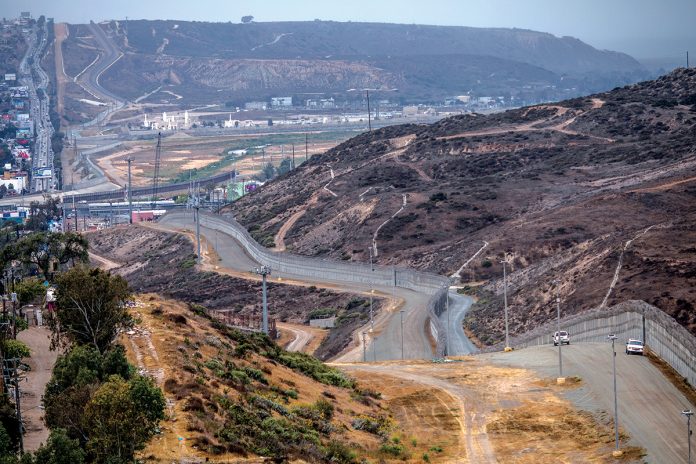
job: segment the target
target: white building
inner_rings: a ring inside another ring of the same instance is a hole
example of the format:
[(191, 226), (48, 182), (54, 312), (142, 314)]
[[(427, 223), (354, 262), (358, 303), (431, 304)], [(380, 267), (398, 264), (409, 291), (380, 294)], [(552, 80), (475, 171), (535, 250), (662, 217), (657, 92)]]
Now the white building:
[(266, 110), (267, 108), (267, 102), (253, 101), (251, 102), (246, 102), (245, 105), (245, 109), (248, 110)]
[(273, 97), (271, 100), (271, 105), (273, 108), (286, 107), (291, 107), (292, 105), (292, 97)]

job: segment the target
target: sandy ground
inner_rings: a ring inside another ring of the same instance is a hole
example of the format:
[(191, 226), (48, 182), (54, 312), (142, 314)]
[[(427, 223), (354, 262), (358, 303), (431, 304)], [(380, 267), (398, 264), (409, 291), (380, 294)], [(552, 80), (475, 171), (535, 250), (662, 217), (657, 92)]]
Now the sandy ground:
[[(163, 179), (174, 178), (177, 174), (193, 169), (200, 169), (220, 160), (224, 151), (229, 148), (230, 144), (249, 137), (228, 136), (222, 137), (177, 138), (173, 137), (163, 138), (162, 144), (160, 173)], [(138, 186), (150, 185), (152, 181), (156, 141), (126, 143), (125, 147), (117, 152), (94, 159), (110, 180), (119, 185), (125, 185), (127, 181), (127, 159), (130, 155), (133, 159), (131, 168), (133, 185)], [(265, 149), (266, 155), (245, 156), (234, 163), (241, 176), (252, 176), (259, 172), (268, 161), (278, 167), (283, 158), (292, 157), (288, 145), (272, 145)], [(309, 152), (309, 156), (326, 151), (336, 145), (338, 142), (311, 143)], [(297, 149), (295, 158), (298, 165), (304, 160), (304, 146), (301, 154)], [(231, 164), (222, 169), (231, 169)]]
[[(575, 390), (581, 384), (573, 382), (558, 387), (551, 379), (541, 378), (530, 370), (507, 367), (497, 367), (474, 357), (465, 357), (450, 363), (439, 364), (427, 362), (397, 362), (337, 365), (364, 384), (381, 392), (388, 404), (396, 421), (401, 425), (403, 438), (413, 437), (417, 442), (410, 441), (413, 456), (422, 457), (425, 452), (431, 462), (484, 463), (601, 463), (614, 462), (611, 456), (611, 429), (597, 422), (591, 415), (578, 413), (569, 401), (561, 397), (564, 392)], [(626, 463), (636, 456), (636, 449), (632, 453)]]
[(26, 382), (20, 385), (22, 394), (21, 399), (22, 415), (25, 422), (24, 449), (29, 452), (35, 450), (47, 439), (49, 432), (43, 421), (44, 411), (41, 405), (41, 398), (51, 377), (53, 366), (57, 360), (58, 351), (50, 351), (50, 331), (44, 327), (32, 327), (19, 333), (17, 338), (28, 345), (31, 351), (31, 357), (26, 361), (32, 369), (26, 374)]

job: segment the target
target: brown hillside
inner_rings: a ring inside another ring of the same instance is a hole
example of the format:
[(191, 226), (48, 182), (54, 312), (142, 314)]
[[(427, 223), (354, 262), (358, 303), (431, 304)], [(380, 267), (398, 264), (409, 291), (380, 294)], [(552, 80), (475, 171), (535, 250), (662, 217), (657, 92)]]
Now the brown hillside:
[[(608, 300), (609, 305), (624, 299), (643, 299), (658, 306), (695, 331), (693, 306), (696, 302), (696, 255), (693, 251), (696, 208), (696, 93), (696, 70), (681, 69), (661, 78), (590, 97), (510, 111), (488, 116), (472, 115), (450, 118), (430, 126), (406, 125), (377, 130), (349, 140), (234, 204), (233, 213), (259, 237), (281, 237), (286, 247), (300, 253), (367, 262), (368, 250), (377, 229), (378, 263), (397, 263), (450, 275), (486, 243), (490, 245), (462, 273), (464, 280), (498, 279), (503, 272), (498, 262), (505, 251), (514, 254), (511, 281), (514, 331), (527, 329), (546, 319), (552, 311), (548, 291), (552, 279), (561, 278), (564, 312), (576, 313), (601, 304), (607, 292), (623, 245), (649, 227), (654, 226), (627, 248), (618, 282)], [(487, 288), (494, 294), (471, 327), (492, 341), (499, 338), (499, 295), (502, 285)], [(407, 205), (390, 220), (401, 207), (405, 194)], [(292, 218), (292, 227), (281, 229)]]

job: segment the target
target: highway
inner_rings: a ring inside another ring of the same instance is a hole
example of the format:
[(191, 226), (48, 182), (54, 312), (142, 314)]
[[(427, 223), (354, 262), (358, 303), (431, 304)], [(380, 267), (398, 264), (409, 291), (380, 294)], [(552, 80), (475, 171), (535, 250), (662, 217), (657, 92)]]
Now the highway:
[(87, 68), (76, 78), (76, 82), (96, 99), (109, 102), (109, 107), (98, 115), (95, 119), (84, 124), (87, 127), (100, 124), (112, 113), (124, 107), (126, 103), (122, 98), (102, 87), (99, 81), (102, 74), (106, 71), (124, 55), (107, 36), (102, 28), (94, 22), (90, 22), (88, 26), (90, 31), (93, 35), (99, 47), (99, 56), (96, 62)]
[[(270, 279), (275, 282), (280, 277), (284, 282), (288, 280), (310, 285), (322, 286), (349, 292), (368, 294), (373, 288), (378, 295), (392, 297), (402, 303), (399, 307), (390, 312), (384, 311), (376, 318), (374, 332), (369, 331), (369, 322), (363, 330), (367, 331), (367, 357), (371, 360), (401, 359), (402, 333), (401, 315), (399, 311), (403, 309), (403, 358), (408, 359), (428, 359), (434, 356), (431, 337), (426, 331), (428, 318), (427, 305), (431, 295), (400, 287), (372, 285), (328, 276), (316, 277), (309, 271), (299, 271), (294, 273), (274, 271)], [(216, 251), (221, 260), (220, 265), (237, 272), (247, 273), (259, 265), (236, 239), (231, 236), (232, 225), (226, 225), (227, 229), (220, 230), (215, 241), (215, 230), (201, 226), (201, 235), (210, 243), (217, 243)], [(159, 226), (172, 231), (185, 230), (195, 230), (192, 213), (175, 212), (169, 213), (160, 219)], [(359, 347), (339, 359), (342, 361), (353, 361), (362, 359), (362, 349)], [(464, 336), (462, 331), (452, 333)]]
[(53, 153), (51, 141), (54, 131), (49, 114), (49, 100), (46, 91), (49, 84), (49, 78), (45, 71), (41, 68), (40, 63), (47, 45), (48, 24), (45, 20), (41, 27), (35, 26), (27, 39), (28, 49), (20, 64), (19, 71), (21, 84), (28, 87), (30, 102), (30, 118), (34, 122), (36, 136), (31, 166), (34, 172), (39, 168), (47, 168), (51, 172), (51, 176), (33, 176), (30, 188), (32, 192), (53, 191), (56, 187), (56, 179), (53, 172)]
[[(645, 448), (648, 453), (645, 462), (659, 464), (687, 464), (686, 422), (680, 411), (687, 409), (696, 409), (676, 387), (644, 356), (625, 356), (622, 345), (618, 343), (616, 362), (620, 428), (627, 430), (633, 444)], [(605, 412), (613, 418), (613, 382), (611, 354), (611, 343), (573, 343), (562, 348), (564, 376), (578, 376), (583, 380), (580, 388), (567, 390), (565, 395), (579, 409), (595, 412)], [(524, 349), (508, 353), (500, 352), (479, 355), (497, 364), (534, 370), (546, 379), (558, 377), (558, 349), (549, 345)]]

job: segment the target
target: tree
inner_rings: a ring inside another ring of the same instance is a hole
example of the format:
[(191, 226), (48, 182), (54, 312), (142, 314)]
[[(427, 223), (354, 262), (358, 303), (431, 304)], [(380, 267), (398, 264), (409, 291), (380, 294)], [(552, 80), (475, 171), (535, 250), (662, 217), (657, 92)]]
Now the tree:
[(3, 184), (1, 185), (0, 186), (0, 198), (3, 198), (7, 193), (7, 187)]
[(40, 231), (44, 231), (48, 230), (48, 223), (53, 220), (58, 220), (61, 216), (61, 210), (59, 206), (59, 198), (56, 198), (46, 195), (43, 203), (35, 202), (30, 202), (30, 207), (29, 216), (25, 226), (27, 230)]
[(46, 294), (46, 290), (41, 279), (31, 277), (22, 280), (14, 286), (20, 305), (26, 305), (37, 299), (37, 298)]
[(38, 232), (23, 237), (9, 247), (3, 259), (16, 259), (27, 265), (35, 265), (42, 274), (45, 279), (49, 279), (51, 275), (51, 267), (54, 262), (65, 264), (70, 261), (87, 262), (88, 258), (88, 241), (82, 235), (70, 232), (66, 233), (58, 233)]
[(61, 344), (91, 345), (101, 354), (105, 353), (112, 345), (119, 331), (132, 325), (132, 320), (128, 312), (126, 304), (131, 295), (127, 282), (120, 276), (111, 274), (99, 269), (90, 269), (82, 266), (78, 266), (60, 275), (57, 279), (56, 305), (58, 309), (55, 317), (49, 319), (49, 326), (52, 332), (52, 343), (54, 347)]
[(253, 21), (254, 17), (255, 16), (248, 15), (241, 17), (241, 22), (245, 24), (251, 23)]
[(270, 163), (268, 163), (263, 167), (262, 172), (265, 181), (266, 180), (270, 180), (275, 176), (276, 170), (274, 166)]
[(137, 376), (127, 383), (118, 376), (113, 376), (97, 390), (85, 409), (84, 424), (89, 433), (87, 448), (96, 463), (131, 462), (135, 451), (141, 449), (153, 435), (160, 420), (164, 418), (165, 399), (161, 391), (149, 377)]
[(281, 175), (285, 174), (291, 170), (292, 168), (292, 160), (289, 158), (284, 158), (281, 162), (278, 168), (278, 174)]
[(70, 437), (78, 439), (84, 444), (88, 438), (88, 432), (83, 427), (83, 417), (85, 407), (101, 383), (115, 374), (128, 381), (133, 375), (133, 368), (129, 365), (125, 356), (125, 350), (121, 345), (117, 345), (102, 356), (94, 347), (86, 345), (74, 347), (64, 355), (59, 356), (54, 367), (52, 377), (47, 385), (43, 400), (46, 424), (52, 428), (64, 428)]
[(85, 453), (81, 448), (78, 440), (71, 439), (65, 430), (59, 428), (52, 430), (46, 443), (37, 450), (34, 457), (37, 464), (82, 464), (85, 460)]

